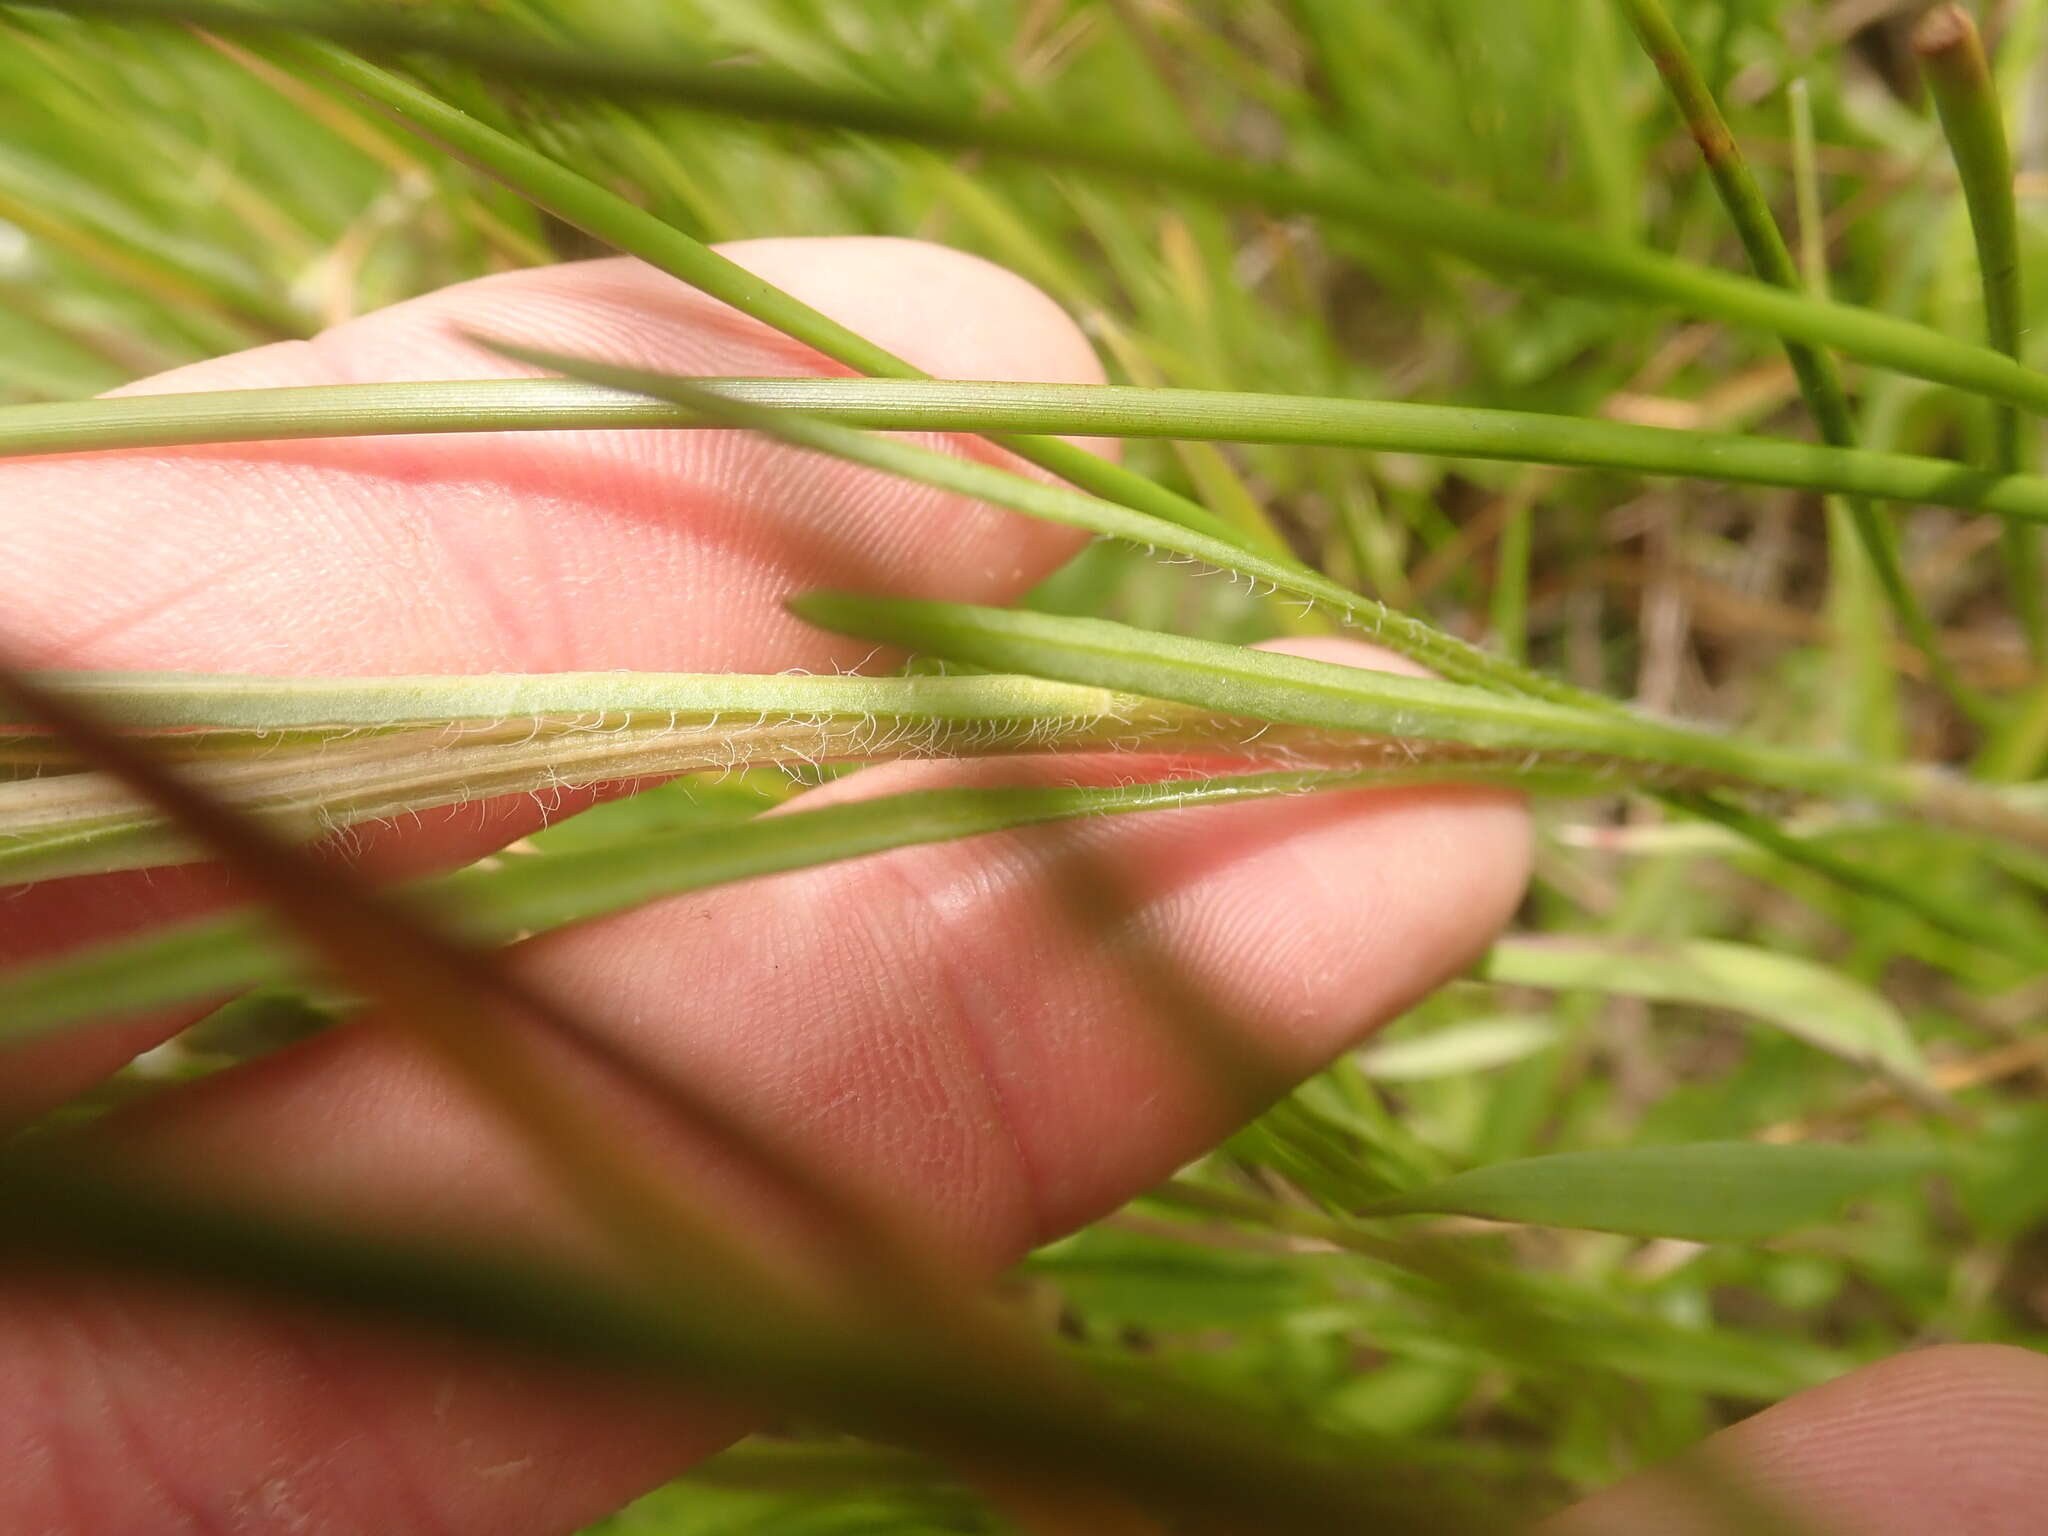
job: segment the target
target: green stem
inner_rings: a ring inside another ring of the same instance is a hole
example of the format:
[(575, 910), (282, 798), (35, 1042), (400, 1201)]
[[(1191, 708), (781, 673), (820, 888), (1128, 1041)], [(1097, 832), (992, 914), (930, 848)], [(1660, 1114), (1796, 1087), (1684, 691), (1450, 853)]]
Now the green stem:
[[(1964, 194), (1976, 246), (1988, 341), (1999, 351), (2018, 360), (2022, 335), (2021, 274), (2013, 166), (1996, 81), (1977, 28), (1964, 8), (1948, 3), (1926, 14), (1913, 34), (1913, 47), (1936, 104)], [(2008, 524), (2003, 536), (2008, 591), (2037, 662), (2048, 661), (2048, 605), (2044, 605), (2038, 538), (2031, 529)], [(2021, 418), (2012, 406), (1995, 407), (1991, 468), (2004, 474), (2019, 471), (2024, 461)]]
[[(365, 821), (394, 819), (439, 806), (748, 766), (1079, 750), (1165, 752), (1226, 760), (1411, 773), (1430, 767), (1514, 779), (1519, 764), (1513, 757), (1483, 765), (1466, 752), (1451, 762), (1378, 743), (1287, 733), (1141, 698), (1017, 677), (771, 677), (623, 674), (296, 680), (255, 677), (84, 673), (45, 679), (57, 695), (86, 704), (106, 723), (148, 731), (159, 757), (181, 761), (188, 780), (294, 841), (317, 838)], [(13, 884), (191, 861), (204, 850), (101, 773), (60, 772), (0, 782), (0, 883)], [(0, 718), (0, 762), (14, 741), (48, 749), (52, 739)]]
[[(1759, 279), (1793, 293), (1805, 290), (1800, 271), (1772, 212), (1711, 92), (1660, 0), (1619, 0), (1701, 153), (1715, 187)], [(1982, 723), (1989, 709), (1957, 676), (1941, 648), (1938, 634), (1910, 586), (1892, 531), (1864, 496), (1850, 496), (1844, 499), (1853, 526), (1895, 615), (1928, 664), (1930, 675), (1967, 716)], [(1828, 445), (1854, 447), (1857, 435), (1846, 389), (1832, 358), (1817, 346), (1788, 338), (1785, 350), (1819, 434)]]
[[(96, 719), (130, 730), (391, 730), (460, 722), (599, 721), (614, 723), (706, 724), (722, 717), (850, 722), (917, 719), (975, 725), (1126, 718), (1150, 700), (1020, 677), (887, 677), (620, 672), (574, 672), (461, 676), (303, 677), (165, 672), (78, 671), (36, 673), (43, 685), (91, 709)], [(35, 723), (20, 711), (0, 701), (0, 730)]]
[[(305, 70), (339, 83), (388, 112), (399, 124), (447, 149), (534, 203), (618, 250), (637, 257), (780, 332), (861, 373), (882, 378), (915, 379), (928, 377), (923, 371), (606, 188), (486, 125), (413, 83), (321, 41), (301, 38), (272, 40), (268, 50)], [(1073, 444), (1047, 437), (1010, 437), (1003, 444), (1018, 455), (1097, 495), (1214, 532), (1220, 524), (1195, 503)]]
[(1528, 664), (1528, 611), (1535, 528), (1535, 502), (1538, 498), (1540, 481), (1530, 474), (1509, 493), (1507, 510), (1502, 524), (1494, 564), (1494, 581), (1489, 604), (1489, 622), (1494, 644), (1516, 665)]
[[(883, 431), (1047, 432), (1346, 448), (1587, 468), (1935, 504), (2035, 523), (2048, 522), (2048, 477), (1997, 474), (1952, 460), (1531, 412), (1241, 392), (1002, 382), (838, 379), (706, 379), (691, 383), (741, 405)], [(127, 397), (0, 408), (0, 458), (150, 447), (392, 434), (701, 427), (712, 424), (703, 413), (627, 391), (572, 380), (516, 379), (328, 386)]]

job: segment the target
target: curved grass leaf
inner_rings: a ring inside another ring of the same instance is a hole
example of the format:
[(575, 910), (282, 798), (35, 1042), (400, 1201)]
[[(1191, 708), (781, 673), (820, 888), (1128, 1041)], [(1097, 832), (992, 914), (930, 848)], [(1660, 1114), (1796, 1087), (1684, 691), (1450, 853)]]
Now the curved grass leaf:
[(1481, 964), (1486, 980), (1556, 990), (1581, 989), (1740, 1012), (1765, 1021), (1835, 1056), (1924, 1087), (1928, 1084), (1926, 1064), (1902, 1015), (1878, 994), (1815, 962), (1750, 946), (1706, 940), (1661, 942), (1591, 937), (1561, 936), (1502, 940)]
[(1541, 1015), (1503, 1015), (1459, 1022), (1421, 1034), (1377, 1042), (1357, 1052), (1354, 1059), (1369, 1078), (1386, 1082), (1424, 1081), (1491, 1070), (1523, 1060), (1555, 1045), (1561, 1036), (1557, 1022)]
[(1873, 1149), (1809, 1143), (1781, 1145), (1740, 1142), (1708, 1142), (1563, 1153), (1488, 1166), (1373, 1204), (1357, 1214), (1371, 1216), (1423, 1214), (1458, 1215), (1526, 1224), (1598, 1230), (1645, 1238), (1674, 1238), (1702, 1242), (1754, 1242), (1829, 1219), (1850, 1199), (1934, 1170), (1940, 1159), (1931, 1149)]

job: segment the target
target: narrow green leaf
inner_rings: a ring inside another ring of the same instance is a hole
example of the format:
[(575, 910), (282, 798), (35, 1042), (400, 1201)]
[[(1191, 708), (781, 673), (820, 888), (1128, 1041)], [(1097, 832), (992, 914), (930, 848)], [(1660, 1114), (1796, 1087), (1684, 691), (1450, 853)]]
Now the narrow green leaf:
[[(1966, 201), (1977, 252), (1987, 338), (1996, 350), (2019, 360), (2026, 323), (2021, 294), (2021, 257), (2013, 162), (1995, 76), (1976, 25), (1962, 5), (1942, 4), (1929, 11), (1916, 26), (1911, 42), (1933, 96)], [(2048, 604), (2044, 604), (2040, 545), (2032, 529), (2008, 526), (2003, 532), (2008, 594), (2037, 663), (2048, 659)], [(1990, 468), (2007, 474), (2023, 467), (2025, 436), (2018, 412), (2010, 404), (1996, 407)]]
[(1753, 1242), (1826, 1220), (1853, 1198), (1933, 1170), (1940, 1160), (1932, 1149), (1872, 1149), (1808, 1143), (1779, 1145), (1739, 1142), (1710, 1142), (1563, 1153), (1483, 1167), (1375, 1204), (1358, 1214), (1370, 1216), (1421, 1214), (1461, 1215), (1519, 1223), (1605, 1231), (1646, 1238), (1674, 1238), (1703, 1242)]
[(1561, 1034), (1557, 1022), (1542, 1015), (1505, 1015), (1464, 1021), (1424, 1033), (1376, 1043), (1356, 1053), (1357, 1064), (1370, 1078), (1387, 1082), (1423, 1081), (1486, 1071), (1521, 1061), (1556, 1044)]
[(1884, 997), (1813, 961), (1745, 945), (1706, 940), (1638, 941), (1590, 935), (1506, 939), (1497, 944), (1482, 964), (1482, 975), (1495, 982), (1559, 990), (1582, 989), (1740, 1012), (1755, 1017), (1838, 1057), (1926, 1087), (1926, 1065), (1903, 1017)]

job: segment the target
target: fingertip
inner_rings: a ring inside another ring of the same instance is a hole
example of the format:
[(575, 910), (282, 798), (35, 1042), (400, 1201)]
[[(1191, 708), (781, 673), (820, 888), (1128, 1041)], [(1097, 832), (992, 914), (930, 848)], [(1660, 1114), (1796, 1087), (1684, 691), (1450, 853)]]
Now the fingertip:
[(1393, 650), (1348, 636), (1338, 635), (1284, 637), (1259, 643), (1255, 648), (1303, 658), (1406, 676), (1429, 677), (1435, 675), (1418, 662)]
[[(1405, 837), (1418, 851), (1411, 866), (1417, 879), (1439, 887), (1431, 903), (1461, 916), (1471, 937), (1461, 944), (1455, 935), (1445, 935), (1446, 948), (1471, 960), (1511, 917), (1520, 903), (1534, 866), (1534, 831), (1525, 796), (1506, 788), (1445, 785), (1398, 792), (1360, 791), (1361, 796), (1402, 808)], [(1429, 669), (1401, 653), (1347, 636), (1307, 636), (1265, 642), (1259, 648), (1315, 660), (1414, 677), (1431, 677)]]
[(1702, 1505), (1714, 1482), (1803, 1524), (1801, 1529), (1871, 1536), (1916, 1536), (1929, 1531), (1967, 1532), (1969, 1536), (2026, 1536), (2040, 1529), (2040, 1511), (2048, 1506), (2048, 1356), (2014, 1346), (1973, 1344), (1930, 1347), (1894, 1356), (1780, 1403), (1713, 1437), (1684, 1471), (1662, 1467), (1594, 1497), (1543, 1528), (1547, 1536), (1601, 1536), (1650, 1529), (1676, 1536), (1719, 1536), (1732, 1527)]
[(718, 246), (721, 253), (934, 376), (1094, 384), (1106, 378), (1100, 358), (1075, 320), (1042, 290), (1018, 274), (969, 252), (928, 241), (884, 236), (746, 239)]

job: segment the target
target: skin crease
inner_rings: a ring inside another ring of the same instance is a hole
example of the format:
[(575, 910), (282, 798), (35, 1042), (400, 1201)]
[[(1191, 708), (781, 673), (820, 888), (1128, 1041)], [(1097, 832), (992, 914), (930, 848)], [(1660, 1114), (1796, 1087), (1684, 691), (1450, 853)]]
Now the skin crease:
[[(1063, 826), (897, 853), (659, 904), (522, 945), (521, 975), (584, 1012), (646, 1064), (712, 1095), (750, 1131), (795, 1151), (970, 1273), (991, 1274), (1030, 1244), (1115, 1207), (1469, 961), (1513, 911), (1527, 874), (1528, 827), (1510, 797), (1448, 790), (1333, 796)], [(32, 664), (321, 673), (602, 668), (769, 670), (857, 666), (869, 653), (788, 619), (781, 598), (815, 584), (1002, 602), (1072, 551), (1072, 534), (733, 434), (589, 434), (280, 445), (43, 460), (0, 467), (0, 518), (13, 524), (0, 584), (0, 640)], [(741, 1427), (730, 1411), (241, 1302), (65, 1275), (0, 1284), (0, 1529), (71, 1535), (125, 1530), (544, 1533), (571, 1530), (720, 1445)], [(136, 1161), (256, 1199), (418, 1231), (559, 1241), (571, 1218), (491, 1120), (384, 1030), (366, 1023), (161, 1098), (109, 1131)], [(1930, 1350), (1864, 1371), (1726, 1431), (1711, 1453), (1844, 1531), (2019, 1532), (2048, 1496), (2048, 1366), (2015, 1350)], [(458, 327), (690, 373), (841, 371), (637, 263), (610, 261), (483, 279), (299, 342), (210, 363), (141, 385), (152, 390), (499, 375), (518, 370), (457, 340)], [(748, 241), (734, 258), (940, 375), (1088, 381), (1101, 376), (1082, 336), (1035, 290), (971, 257), (905, 241)], [(62, 882), (0, 899), (0, 957), (43, 954), (221, 899), (227, 882), (207, 872)], [(182, 1021), (164, 1016), (13, 1055), (0, 1077), (18, 1110), (70, 1095)], [(522, 801), (446, 815), (375, 838), (362, 856), (381, 873), (448, 865), (531, 830), (539, 811)], [(756, 1193), (705, 1149), (611, 1087), (581, 1084), (713, 1209), (752, 1210)], [(1551, 1529), (1686, 1531), (1670, 1483), (1649, 1477), (1597, 1499)], [(821, 796), (1103, 769), (980, 763), (873, 768)], [(1395, 666), (1364, 646), (1318, 642), (1331, 659)]]

